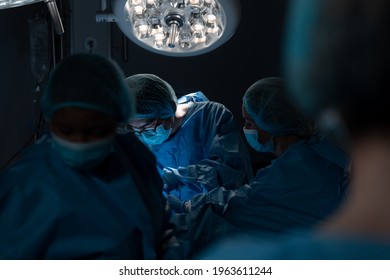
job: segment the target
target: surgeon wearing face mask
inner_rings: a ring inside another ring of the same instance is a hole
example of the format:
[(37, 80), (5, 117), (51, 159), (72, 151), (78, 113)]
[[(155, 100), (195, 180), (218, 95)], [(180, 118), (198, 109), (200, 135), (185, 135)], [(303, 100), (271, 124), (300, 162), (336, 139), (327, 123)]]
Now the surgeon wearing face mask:
[(258, 152), (267, 153), (272, 153), (279, 156), (292, 144), (300, 140), (310, 138), (313, 134), (313, 123), (294, 107), (293, 103), (288, 100), (288, 97), (280, 96), (280, 92), (286, 91), (286, 86), (281, 78), (277, 77), (270, 77), (259, 80), (250, 86), (243, 97), (242, 109), (242, 113), (245, 123), (243, 130), (246, 140), (251, 147)]
[(202, 93), (188, 95), (178, 101), (174, 90), (169, 83), (157, 76), (152, 74), (145, 73), (132, 75), (125, 80), (136, 101), (136, 115), (129, 123), (132, 131), (153, 153), (156, 157), (158, 168), (165, 184), (164, 192), (170, 202), (176, 201), (171, 204), (176, 212), (181, 212), (181, 201), (187, 200), (199, 193), (205, 193), (217, 187), (224, 187), (228, 189), (234, 189), (248, 182), (253, 176), (249, 153), (231, 112), (222, 104), (208, 100)]
[(167, 140), (171, 133), (172, 133), (173, 117), (168, 118), (156, 119), (135, 120), (131, 121), (132, 130), (137, 137), (144, 143), (149, 146), (153, 146), (162, 144), (166, 140)]
[[(262, 152), (265, 153), (267, 152), (272, 153), (274, 152), (272, 138), (268, 136), (267, 138), (269, 138), (265, 143), (261, 143), (259, 142), (261, 131), (257, 128), (247, 128), (248, 126), (248, 122), (246, 119), (246, 123), (244, 127), (243, 126), (243, 131), (246, 139), (248, 143), (252, 148), (258, 152)], [(266, 132), (263, 133), (266, 134)]]
[(87, 170), (92, 169), (102, 164), (105, 160), (114, 150), (114, 139), (116, 128), (116, 123), (115, 119), (95, 110), (83, 109), (76, 107), (69, 107), (60, 109), (53, 114), (50, 125), (52, 140), (52, 145), (64, 162), (71, 167), (81, 170)]
[(0, 259), (146, 259), (181, 258), (176, 251), (177, 246), (171, 251), (171, 244), (176, 244), (173, 228), (169, 222), (170, 214), (167, 201), (162, 194), (163, 184), (155, 165), (155, 157), (136, 137), (126, 137), (116, 134), (117, 126), (130, 120), (135, 110), (135, 99), (128, 91), (122, 71), (115, 63), (101, 56), (92, 54), (76, 54), (64, 59), (52, 70), (41, 101), (42, 112), (50, 131), (35, 144), (27, 149), (23, 157), (0, 174), (0, 183), (1, 187), (0, 244), (4, 245), (0, 251)]
[(244, 189), (248, 196), (231, 198), (223, 216), (230, 223), (239, 228), (278, 232), (295, 227), (305, 227), (313, 224), (326, 217), (337, 208), (344, 199), (345, 187), (347, 178), (345, 173), (348, 167), (349, 160), (347, 154), (326, 136), (315, 131), (313, 120), (297, 107), (288, 94), (288, 89), (285, 81), (279, 77), (268, 77), (259, 80), (252, 84), (246, 91), (243, 97), (242, 111), (245, 121), (244, 132), (249, 144), (255, 149), (262, 152), (271, 152), (276, 155), (269, 166), (258, 170), (249, 187)]

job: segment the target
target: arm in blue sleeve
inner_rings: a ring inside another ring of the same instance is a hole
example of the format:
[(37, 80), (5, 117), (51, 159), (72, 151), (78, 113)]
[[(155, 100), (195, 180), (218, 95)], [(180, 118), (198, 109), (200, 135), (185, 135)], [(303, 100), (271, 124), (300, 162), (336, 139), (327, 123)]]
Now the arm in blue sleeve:
[(193, 184), (200, 185), (204, 192), (212, 190), (213, 188), (222, 186), (228, 189), (234, 189), (249, 182), (253, 175), (249, 153), (241, 136), (232, 113), (224, 106), (218, 103), (213, 102), (209, 102), (203, 107), (204, 113), (203, 122), (199, 126), (199, 130), (203, 132), (205, 158), (194, 164), (186, 166), (182, 166), (173, 171), (176, 175), (181, 184)]

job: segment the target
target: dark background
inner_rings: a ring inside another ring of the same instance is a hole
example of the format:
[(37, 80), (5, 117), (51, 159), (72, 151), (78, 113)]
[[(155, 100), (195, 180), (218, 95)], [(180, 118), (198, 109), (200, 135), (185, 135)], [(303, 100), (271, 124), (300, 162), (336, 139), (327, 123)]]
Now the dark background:
[[(242, 11), (240, 22), (235, 34), (228, 42), (212, 52), (193, 57), (172, 57), (159, 55), (145, 50), (125, 38), (115, 23), (103, 23), (109, 30), (110, 36), (109, 41), (110, 51), (106, 54), (117, 61), (126, 75), (138, 73), (153, 73), (164, 79), (172, 85), (179, 97), (184, 94), (200, 90), (210, 99), (222, 103), (233, 112), (239, 127), (244, 126), (241, 114), (241, 99), (247, 88), (257, 80), (265, 77), (281, 75), (281, 50), (283, 41), (285, 18), (288, 0), (241, 0)], [(0, 169), (19, 153), (22, 148), (33, 143), (37, 127), (36, 122), (39, 118), (39, 98), (41, 93), (35, 93), (36, 81), (31, 71), (30, 62), (29, 33), (28, 20), (45, 10), (44, 3), (36, 3), (22, 7), (0, 10), (0, 85)], [(72, 0), (86, 3), (85, 11), (76, 10), (67, 0), (57, 1), (65, 29), (65, 35), (51, 35), (50, 42), (53, 52), (52, 67), (67, 55), (80, 51), (71, 44), (80, 39), (77, 31), (83, 28), (102, 28), (102, 23), (94, 22), (94, 16), (99, 7), (99, 1), (91, 0)], [(253, 159), (261, 165), (270, 158), (260, 156), (250, 149)]]

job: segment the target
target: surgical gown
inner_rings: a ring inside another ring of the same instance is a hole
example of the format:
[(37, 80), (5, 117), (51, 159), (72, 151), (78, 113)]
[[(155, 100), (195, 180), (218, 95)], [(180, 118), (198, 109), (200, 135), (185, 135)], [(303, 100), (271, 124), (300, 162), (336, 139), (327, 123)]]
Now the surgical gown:
[(227, 189), (235, 189), (248, 182), (253, 176), (249, 153), (242, 139), (234, 118), (230, 111), (224, 105), (212, 101), (208, 102), (190, 102), (191, 106), (188, 110), (182, 126), (162, 144), (150, 147), (156, 158), (158, 163), (158, 167), (162, 175), (164, 167), (174, 171), (175, 178), (178, 182), (177, 188), (173, 188), (167, 193), (183, 200), (187, 200), (200, 193), (204, 193), (209, 191), (216, 187), (224, 187)]
[(0, 174), (0, 259), (148, 259), (169, 258), (169, 246), (172, 229), (168, 221), (170, 216), (165, 214), (166, 201), (162, 194), (162, 181), (155, 167), (155, 158), (134, 136), (129, 143), (128, 138), (123, 139), (118, 135), (116, 141), (115, 151), (108, 160), (105, 169), (93, 172), (80, 172), (66, 166), (52, 146), (50, 136), (28, 150), (20, 160)]
[(295, 227), (305, 227), (310, 226), (330, 215), (345, 199), (345, 191), (348, 181), (348, 174), (347, 170), (349, 162), (347, 154), (327, 138), (314, 136), (309, 140), (302, 140), (292, 145), (281, 155), (270, 163), (271, 165), (258, 171), (255, 177), (250, 183), (245, 196), (238, 196), (231, 198), (223, 215), (225, 220), (237, 227), (253, 230), (280, 232)]
[(186, 226), (187, 232), (180, 238), (191, 244), (191, 249), (196, 251), (215, 238), (234, 232), (280, 233), (296, 228), (310, 228), (327, 217), (340, 206), (345, 199), (345, 190), (348, 183), (348, 169), (349, 159), (346, 153), (333, 143), (326, 137), (313, 136), (310, 140), (302, 140), (292, 145), (280, 156), (272, 161), (271, 165), (258, 171), (256, 175), (250, 183), (235, 190), (227, 190), (223, 188), (215, 189), (208, 193), (195, 196), (191, 201), (192, 211), (186, 218), (182, 227)]

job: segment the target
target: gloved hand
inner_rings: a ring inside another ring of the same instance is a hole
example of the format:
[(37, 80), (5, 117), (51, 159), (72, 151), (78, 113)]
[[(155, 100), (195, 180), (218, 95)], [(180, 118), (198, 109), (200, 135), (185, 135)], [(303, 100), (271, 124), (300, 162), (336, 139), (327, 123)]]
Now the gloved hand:
[(163, 171), (162, 177), (164, 185), (164, 191), (169, 194), (172, 190), (177, 188), (180, 182), (177, 176), (177, 169), (171, 168), (167, 167), (169, 168), (164, 168)]
[(170, 195), (166, 195), (168, 196), (166, 197), (171, 209), (176, 213), (184, 213), (185, 211), (184, 207), (185, 201), (180, 200), (178, 197)]

